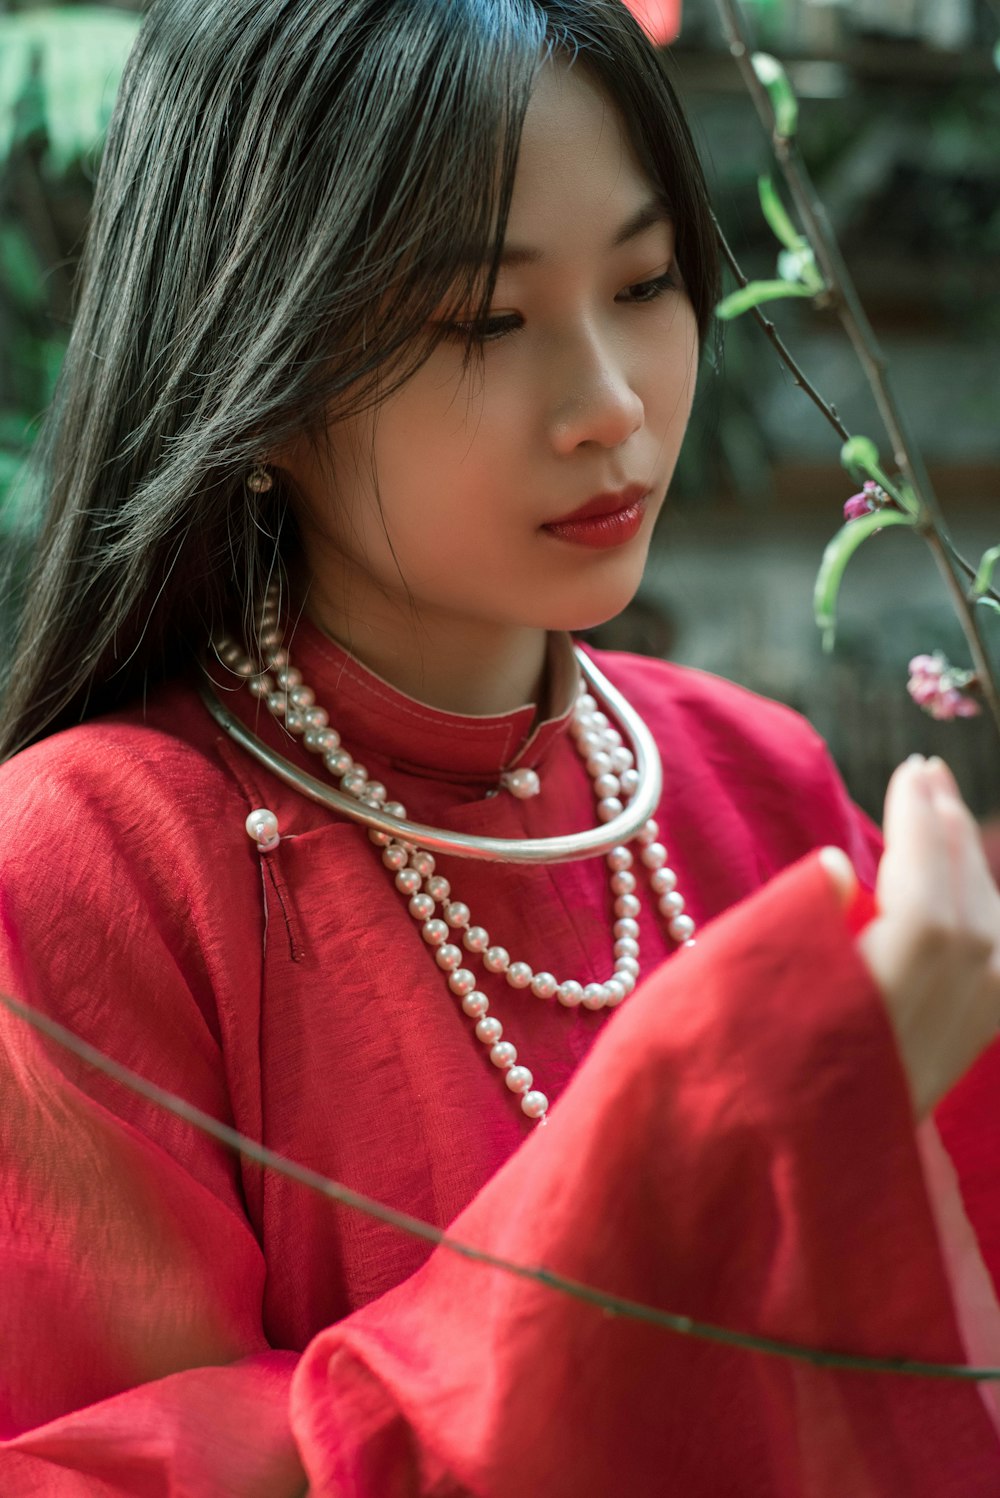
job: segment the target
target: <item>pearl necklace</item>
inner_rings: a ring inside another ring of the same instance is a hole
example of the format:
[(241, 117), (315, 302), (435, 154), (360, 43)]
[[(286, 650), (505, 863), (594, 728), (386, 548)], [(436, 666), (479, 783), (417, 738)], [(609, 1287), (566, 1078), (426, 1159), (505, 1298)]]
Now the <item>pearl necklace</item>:
[[(369, 840), (382, 849), (381, 858), (444, 976), (509, 1091), (517, 1097), (526, 1117), (543, 1122), (550, 1103), (504, 1033), (464, 956), (481, 961), (488, 974), (502, 976), (513, 990), (530, 990), (535, 997), (595, 1011), (620, 1005), (639, 981), (639, 899), (633, 851), (621, 843), (605, 854), (614, 913), (614, 970), (606, 981), (586, 984), (532, 968), (493, 941), (486, 927), (474, 923), (469, 906), (453, 897), (450, 882), (437, 873), (433, 853), (412, 843), (399, 841), (386, 831), (369, 829)], [(228, 636), (212, 642), (219, 659), (246, 682), (251, 693), (313, 753), (319, 755), (344, 794), (403, 821), (407, 810), (343, 747), (340, 736), (280, 644), (277, 595), (270, 591), (259, 619), (261, 656), (267, 665), (256, 665), (237, 642)], [(593, 783), (598, 819), (606, 822), (618, 816), (639, 787), (634, 757), (592, 694), (582, 689), (575, 702), (570, 732)], [(695, 924), (686, 911), (655, 820), (648, 817), (636, 835), (639, 865), (644, 869), (671, 939), (682, 947), (694, 945)], [(264, 855), (280, 842), (275, 813), (260, 807), (249, 814), (245, 827)], [(502, 787), (521, 799), (541, 790), (536, 771), (522, 768), (500, 776)]]

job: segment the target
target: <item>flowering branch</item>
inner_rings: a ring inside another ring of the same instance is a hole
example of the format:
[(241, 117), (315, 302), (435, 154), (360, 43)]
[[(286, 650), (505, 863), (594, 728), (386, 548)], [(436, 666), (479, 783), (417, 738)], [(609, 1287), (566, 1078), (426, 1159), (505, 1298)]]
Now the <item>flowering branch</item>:
[[(770, 134), (773, 150), (806, 232), (803, 241), (789, 227), (785, 232), (768, 216), (786, 244), (785, 256), (798, 256), (788, 275), (789, 294), (801, 294), (793, 280), (815, 287), (815, 270), (821, 274), (823, 301), (835, 309), (864, 370), (893, 448), (894, 461), (903, 478), (904, 494), (887, 482), (881, 471), (868, 473), (887, 491), (899, 509), (910, 512), (913, 523), (930, 548), (961, 623), (975, 667), (975, 682), (1000, 732), (1000, 686), (980, 628), (976, 606), (986, 591), (964, 590), (953, 561), (972, 578), (977, 576), (967, 563), (958, 561), (923, 460), (910, 434), (888, 378), (887, 363), (860, 302), (831, 227), (795, 145), (797, 102), (779, 63), (763, 54), (753, 55), (737, 0), (717, 0), (729, 49), (740, 70), (762, 122)], [(793, 371), (799, 384), (804, 382), (797, 366)]]

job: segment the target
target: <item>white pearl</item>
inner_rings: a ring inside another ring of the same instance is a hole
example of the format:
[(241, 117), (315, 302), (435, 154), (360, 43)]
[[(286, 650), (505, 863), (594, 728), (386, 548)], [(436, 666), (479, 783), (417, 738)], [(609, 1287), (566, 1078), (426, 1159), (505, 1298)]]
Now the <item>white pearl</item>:
[(523, 767), (501, 775), (501, 782), (517, 799), (526, 799), (537, 795), (541, 788), (540, 778), (535, 771), (528, 767)]
[(422, 893), (414, 896), (409, 903), (410, 914), (416, 919), (425, 922), (433, 916), (435, 905), (434, 901), (428, 896)]
[(620, 972), (615, 974), (615, 980), (624, 986), (626, 995), (630, 994), (635, 988), (637, 981), (637, 975), (630, 972)]
[(616, 939), (629, 938), (638, 939), (640, 933), (637, 921), (633, 918), (622, 918), (615, 921), (613, 931)]
[(675, 891), (664, 895), (659, 899), (658, 906), (661, 915), (669, 921), (682, 913), (685, 907), (685, 902), (681, 894)]
[(315, 695), (311, 688), (303, 685), (291, 688), (288, 693), (290, 704), (299, 709), (311, 709), (315, 703)]
[(667, 851), (662, 843), (654, 841), (643, 847), (640, 856), (645, 867), (655, 870), (661, 867), (666, 863)]
[(582, 752), (588, 757), (593, 754), (604, 751), (604, 739), (603, 735), (591, 729), (586, 729), (578, 735), (578, 742)]
[(438, 946), (445, 942), (450, 934), (447, 925), (439, 919), (428, 919), (422, 927), (422, 938), (430, 945)]
[(353, 760), (350, 754), (341, 748), (336, 748), (324, 754), (324, 763), (327, 769), (336, 777), (341, 777), (350, 771), (353, 766)]
[(416, 871), (409, 868), (402, 868), (395, 874), (395, 886), (403, 894), (409, 897), (418, 893), (421, 886), (421, 880), (419, 875)]
[(497, 945), (488, 948), (483, 957), (484, 964), (488, 970), (494, 973), (500, 973), (505, 971), (509, 964), (509, 954), (504, 947)]
[(656, 841), (659, 836), (659, 828), (658, 824), (654, 819), (650, 818), (639, 831), (637, 835), (637, 841), (641, 844), (649, 844)]
[(303, 744), (306, 749), (315, 753), (322, 753), (324, 746), (320, 742), (324, 729), (307, 726), (303, 734)]
[(619, 845), (610, 850), (606, 860), (608, 867), (615, 872), (629, 870), (633, 865), (633, 856), (627, 847)]
[(360, 797), (366, 789), (367, 776), (360, 773), (356, 767), (343, 776), (340, 789), (346, 794)]
[(610, 753), (611, 760), (616, 773), (622, 774), (632, 771), (635, 763), (634, 756), (628, 748), (618, 746), (613, 748)]
[(618, 797), (612, 796), (600, 800), (597, 805), (597, 815), (599, 820), (605, 822), (611, 821), (623, 812), (623, 804)]
[(401, 803), (386, 801), (383, 808), (387, 815), (391, 816), (399, 820), (405, 820), (406, 816), (406, 809)]
[(311, 705), (306, 708), (304, 715), (307, 725), (311, 729), (325, 729), (329, 722), (328, 714), (323, 708)]
[(621, 938), (614, 943), (613, 953), (616, 958), (624, 956), (638, 957), (640, 949), (638, 941), (632, 938)]
[(521, 1065), (515, 1065), (506, 1071), (504, 1077), (505, 1084), (511, 1092), (524, 1093), (531, 1089), (533, 1076), (528, 1068)]
[(285, 717), (285, 724), (289, 732), (298, 734), (305, 731), (306, 725), (302, 713), (297, 709), (290, 707), (286, 710)]
[(256, 842), (261, 852), (272, 850), (280, 842), (278, 817), (267, 808), (257, 808), (248, 815), (245, 822), (245, 827), (250, 838)]
[(668, 929), (671, 936), (677, 942), (686, 943), (693, 935), (696, 928), (693, 920), (688, 915), (679, 915), (670, 922)]
[(384, 802), (387, 793), (384, 785), (379, 782), (369, 780), (365, 788), (364, 799), (367, 803), (379, 806)]
[(630, 974), (634, 977), (638, 977), (640, 970), (640, 966), (637, 959), (629, 956), (623, 956), (615, 960), (615, 964), (616, 976), (625, 973)]
[(661, 867), (653, 872), (650, 879), (650, 885), (654, 893), (660, 895), (669, 893), (675, 889), (677, 884), (677, 877), (674, 871), (667, 867)]
[(499, 1041), (490, 1049), (490, 1059), (493, 1065), (500, 1069), (507, 1069), (517, 1061), (517, 1049), (510, 1041)]
[(636, 887), (636, 879), (634, 875), (624, 870), (614, 874), (610, 881), (611, 890), (617, 895), (624, 895), (633, 893)]
[(285, 708), (285, 698), (283, 693), (276, 692), (270, 695), (266, 700), (266, 705), (269, 712), (276, 717), (280, 717), (284, 714)]
[(449, 986), (452, 992), (461, 997), (472, 993), (475, 987), (475, 977), (470, 970), (460, 967), (451, 973), (448, 979)]
[(621, 734), (616, 730), (612, 728), (607, 728), (604, 734), (605, 741), (609, 747), (609, 751), (612, 752), (614, 748), (621, 746), (623, 742)]
[(638, 788), (640, 783), (640, 778), (637, 771), (633, 769), (621, 771), (619, 776), (621, 792), (625, 795), (630, 798), (634, 795)]
[(604, 1007), (606, 1000), (606, 991), (604, 985), (599, 983), (590, 983), (585, 986), (582, 1001), (583, 1006), (590, 1010), (597, 1010)]
[(557, 1000), (563, 1005), (570, 1008), (578, 1006), (582, 1001), (584, 991), (582, 985), (575, 980), (567, 980), (559, 985), (557, 992)]
[(586, 692), (581, 692), (576, 699), (575, 710), (576, 714), (591, 714), (598, 710), (598, 706), (596, 699), (590, 694)]
[(611, 757), (606, 751), (599, 751), (587, 758), (586, 767), (592, 778), (608, 774), (612, 771), (612, 762)]
[(388, 845), (392, 840), (391, 834), (379, 831), (375, 829), (369, 829), (368, 834), (369, 840), (376, 845), (384, 847)]
[(503, 1026), (495, 1017), (489, 1016), (480, 1019), (475, 1028), (476, 1037), (484, 1044), (492, 1046), (501, 1039), (503, 1032)]
[(629, 894), (618, 896), (614, 903), (615, 914), (620, 918), (629, 918), (634, 919), (638, 917), (641, 907), (640, 901), (636, 896)]
[(462, 961), (462, 951), (457, 945), (446, 943), (437, 948), (434, 956), (438, 966), (443, 970), (450, 972), (459, 968)]
[(591, 715), (594, 727), (602, 732), (610, 727), (610, 721), (604, 712), (599, 710), (593, 710)]
[(280, 688), (289, 692), (293, 689), (302, 685), (302, 673), (295, 668), (285, 665), (277, 668), (275, 672), (275, 678)]
[(522, 1096), (520, 1105), (523, 1113), (529, 1118), (538, 1119), (543, 1118), (549, 1106), (548, 1099), (544, 1093), (536, 1090), (530, 1090)]
[(468, 925), (470, 918), (470, 911), (467, 905), (459, 901), (450, 901), (444, 905), (443, 916), (451, 928), (462, 928)]
[(558, 986), (557, 980), (552, 973), (542, 972), (534, 975), (530, 984), (532, 993), (538, 998), (547, 999), (555, 996)]
[(273, 691), (273, 684), (267, 676), (261, 675), (249, 681), (248, 686), (251, 695), (259, 699), (266, 699)]
[(518, 961), (511, 964), (506, 971), (506, 982), (515, 989), (524, 989), (530, 985), (533, 975), (532, 970), (527, 963)]
[(478, 991), (473, 991), (463, 997), (462, 1004), (463, 1011), (470, 1017), (478, 1019), (486, 1015), (488, 1008), (488, 1001), (485, 995)]
[(618, 798), (621, 787), (617, 777), (610, 774), (602, 774), (595, 779), (593, 788), (596, 796), (602, 800)]
[(435, 866), (435, 860), (427, 850), (417, 849), (410, 856), (410, 866), (415, 869), (424, 878), (428, 878), (434, 874)]
[(276, 669), (287, 667), (289, 659), (288, 651), (284, 648), (280, 648), (270, 654), (269, 664)]
[(489, 947), (490, 941), (488, 932), (482, 926), (470, 926), (463, 935), (463, 944), (468, 951), (475, 953), (482, 953)]
[(399, 843), (392, 843), (382, 852), (382, 861), (385, 866), (394, 871), (400, 870), (406, 866), (408, 856), (405, 849)]
[[(438, 875), (433, 875), (426, 880), (425, 890), (436, 902), (443, 903), (448, 901), (451, 888), (448, 880)], [(411, 858), (411, 868), (414, 862)]]
[(607, 996), (605, 1002), (607, 1007), (615, 1007), (623, 1001), (626, 996), (626, 989), (620, 978), (615, 977), (608, 980), (604, 985)]

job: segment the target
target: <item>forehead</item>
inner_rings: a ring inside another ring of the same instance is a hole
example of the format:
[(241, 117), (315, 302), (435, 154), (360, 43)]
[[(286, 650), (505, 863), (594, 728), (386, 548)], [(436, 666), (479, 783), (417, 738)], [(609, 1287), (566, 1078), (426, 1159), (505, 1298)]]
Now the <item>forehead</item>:
[(522, 132), (505, 244), (543, 248), (547, 240), (594, 239), (606, 244), (609, 234), (661, 193), (640, 165), (617, 108), (585, 69), (552, 59), (542, 66), (533, 89)]

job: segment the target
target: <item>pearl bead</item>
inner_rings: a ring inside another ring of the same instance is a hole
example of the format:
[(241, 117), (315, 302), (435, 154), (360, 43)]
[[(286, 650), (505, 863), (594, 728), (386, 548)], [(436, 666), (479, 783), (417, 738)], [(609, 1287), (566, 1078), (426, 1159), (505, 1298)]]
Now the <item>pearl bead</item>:
[(406, 816), (406, 809), (401, 803), (393, 801), (386, 801), (383, 808), (386, 814), (399, 820), (405, 820)]
[(633, 893), (636, 887), (636, 879), (634, 875), (624, 870), (614, 874), (611, 879), (610, 886), (615, 895), (624, 895)]
[(642, 862), (646, 868), (654, 870), (660, 868), (666, 863), (667, 851), (662, 843), (654, 841), (643, 847), (640, 856)]
[(323, 708), (312, 705), (307, 705), (304, 715), (308, 727), (312, 729), (323, 729), (327, 727), (329, 720), (327, 712)]
[(516, 1093), (524, 1093), (531, 1089), (533, 1081), (533, 1075), (529, 1069), (521, 1065), (514, 1065), (505, 1072), (504, 1079), (506, 1085), (509, 1090)]
[(637, 841), (641, 844), (647, 845), (657, 840), (659, 835), (659, 827), (655, 819), (650, 818), (639, 831), (637, 835)]
[(462, 1004), (463, 1011), (470, 1017), (478, 1019), (486, 1015), (488, 1008), (488, 1001), (485, 995), (478, 991), (473, 991), (463, 997)]
[(380, 782), (369, 780), (365, 788), (364, 797), (365, 801), (375, 806), (380, 806), (384, 801), (386, 797), (386, 787)]
[(409, 862), (411, 867), (417, 870), (422, 878), (428, 878), (434, 874), (435, 866), (435, 861), (432, 855), (425, 850), (418, 849), (410, 855)]
[(519, 799), (526, 799), (534, 796), (540, 793), (541, 785), (539, 777), (535, 771), (528, 767), (523, 767), (501, 775), (501, 783), (514, 796)]
[(586, 692), (581, 692), (576, 699), (575, 710), (576, 714), (591, 714), (597, 711), (598, 705), (596, 699), (590, 694)]
[(674, 891), (664, 895), (659, 899), (658, 906), (661, 915), (669, 921), (683, 912), (685, 905), (684, 899), (678, 892)]
[(567, 980), (559, 985), (556, 996), (560, 1004), (570, 1008), (578, 1006), (582, 1002), (584, 991), (582, 985), (575, 980)]
[(470, 911), (467, 905), (459, 901), (451, 901), (445, 905), (443, 913), (445, 919), (452, 928), (462, 928), (468, 925), (470, 918)]
[(492, 1046), (501, 1039), (503, 1032), (503, 1026), (495, 1017), (489, 1016), (480, 1019), (475, 1028), (476, 1037), (484, 1044)]
[(315, 693), (305, 685), (292, 687), (288, 693), (290, 703), (298, 709), (311, 709), (315, 703)]
[(534, 1119), (541, 1119), (545, 1114), (549, 1105), (546, 1095), (536, 1090), (531, 1090), (522, 1095), (520, 1107), (523, 1113), (528, 1117)]
[(592, 755), (587, 759), (586, 766), (589, 773), (594, 778), (611, 773), (612, 769), (612, 763), (611, 756), (606, 752), (602, 750)]
[(618, 972), (615, 976), (615, 980), (624, 986), (626, 995), (630, 994), (635, 988), (637, 981), (637, 975), (630, 972)]
[(449, 986), (452, 992), (461, 997), (472, 993), (475, 987), (475, 977), (470, 970), (460, 967), (451, 973), (448, 979)]
[(441, 969), (450, 972), (459, 968), (462, 961), (462, 951), (457, 945), (446, 943), (437, 948), (435, 955), (436, 962)]
[(295, 668), (285, 665), (275, 670), (275, 678), (279, 687), (288, 692), (302, 685), (302, 673)]
[(345, 774), (341, 782), (341, 790), (346, 794), (360, 797), (366, 788), (366, 776), (359, 773), (356, 768)]
[(606, 999), (606, 991), (604, 985), (599, 983), (590, 983), (585, 986), (583, 993), (582, 1003), (585, 1008), (595, 1011), (604, 1007)]
[(638, 917), (641, 907), (640, 901), (636, 896), (629, 894), (618, 896), (614, 903), (615, 914), (620, 918), (629, 918), (634, 919)]
[[(427, 893), (438, 903), (448, 902), (451, 888), (448, 880), (438, 875), (433, 875), (426, 880), (425, 888)], [(411, 868), (413, 863), (411, 858)]]
[(595, 753), (604, 752), (604, 739), (603, 735), (591, 729), (586, 729), (578, 735), (578, 742), (582, 750), (587, 757)]
[(600, 800), (597, 805), (597, 816), (600, 821), (607, 822), (612, 820), (623, 812), (623, 804), (617, 796), (610, 796)]
[(285, 701), (284, 694), (275, 692), (266, 698), (266, 705), (269, 712), (276, 717), (280, 717), (284, 714), (285, 708)]
[(515, 989), (524, 989), (530, 985), (533, 975), (532, 970), (527, 963), (518, 961), (510, 964), (506, 971), (506, 982)]
[(437, 946), (446, 942), (449, 932), (447, 925), (439, 919), (428, 919), (422, 927), (422, 938), (430, 945)]
[(256, 842), (261, 852), (272, 850), (280, 842), (278, 818), (273, 812), (265, 808), (259, 808), (252, 811), (246, 818), (245, 827), (250, 838)]
[(605, 713), (596, 708), (591, 712), (591, 716), (595, 729), (602, 731), (602, 732), (610, 727), (610, 721)]
[(288, 650), (284, 648), (280, 648), (270, 653), (269, 660), (269, 664), (276, 669), (280, 668), (287, 667), (289, 660)]
[(495, 973), (505, 972), (509, 964), (509, 954), (504, 947), (497, 945), (488, 948), (483, 957), (484, 964), (489, 971)]
[(391, 834), (379, 831), (375, 829), (369, 829), (368, 834), (369, 840), (376, 845), (383, 847), (387, 846), (392, 840)]
[(609, 851), (606, 860), (608, 867), (614, 872), (629, 870), (633, 865), (633, 856), (627, 847), (619, 845)]
[(285, 724), (289, 732), (298, 734), (304, 732), (306, 725), (302, 713), (297, 709), (290, 707), (286, 710), (285, 717)]
[(251, 695), (259, 699), (266, 699), (273, 691), (273, 684), (267, 676), (258, 676), (247, 683)]
[(618, 798), (621, 787), (617, 777), (610, 774), (602, 774), (595, 779), (593, 788), (596, 796), (602, 800)]
[(606, 1007), (615, 1007), (623, 1001), (626, 996), (626, 990), (621, 980), (616, 977), (608, 980), (604, 986), (607, 997), (605, 1001)]
[(499, 1041), (490, 1049), (490, 1059), (493, 1065), (500, 1069), (507, 1069), (517, 1061), (517, 1049), (510, 1041)]
[(558, 983), (554, 975), (548, 972), (542, 972), (534, 975), (530, 984), (532, 993), (537, 997), (543, 999), (551, 998), (557, 993)]
[(616, 939), (629, 938), (638, 939), (640, 933), (637, 921), (633, 918), (623, 918), (616, 920), (613, 930)]
[(621, 775), (632, 771), (635, 763), (634, 757), (631, 751), (625, 747), (617, 746), (610, 751), (610, 755), (615, 772)]
[(395, 874), (395, 886), (403, 894), (409, 897), (418, 893), (421, 886), (421, 880), (419, 875), (416, 871), (409, 868), (402, 868)]
[(633, 769), (629, 769), (621, 772), (619, 777), (621, 792), (628, 797), (631, 798), (639, 788), (640, 778), (637, 771)]
[(612, 728), (607, 728), (604, 733), (605, 741), (609, 747), (609, 751), (613, 751), (614, 748), (619, 747), (623, 744), (622, 736), (618, 731)]
[(695, 929), (695, 922), (688, 915), (679, 915), (670, 922), (668, 929), (671, 936), (677, 942), (685, 943), (693, 936)]
[(407, 862), (407, 852), (399, 843), (392, 843), (382, 852), (382, 861), (385, 866), (394, 871), (398, 871), (405, 867)]
[(303, 734), (303, 745), (308, 750), (315, 753), (320, 753), (324, 752), (324, 746), (321, 741), (324, 729), (307, 726)]
[(327, 769), (336, 777), (342, 777), (353, 768), (353, 760), (351, 755), (341, 748), (337, 748), (324, 754), (324, 763)]
[(615, 957), (627, 956), (638, 957), (640, 949), (638, 941), (633, 938), (621, 938), (614, 943), (613, 953)]
[(671, 868), (661, 867), (653, 872), (650, 878), (650, 885), (653, 892), (659, 895), (670, 893), (676, 888), (677, 876)]
[(435, 907), (434, 901), (428, 896), (422, 893), (414, 896), (409, 903), (410, 914), (416, 919), (422, 922), (428, 921), (433, 915)]
[(484, 952), (490, 944), (489, 935), (485, 928), (478, 926), (470, 926), (463, 935), (463, 944), (468, 951), (475, 953)]

